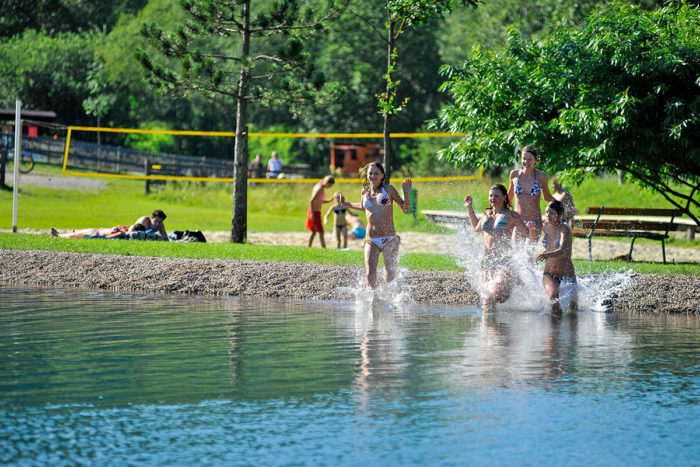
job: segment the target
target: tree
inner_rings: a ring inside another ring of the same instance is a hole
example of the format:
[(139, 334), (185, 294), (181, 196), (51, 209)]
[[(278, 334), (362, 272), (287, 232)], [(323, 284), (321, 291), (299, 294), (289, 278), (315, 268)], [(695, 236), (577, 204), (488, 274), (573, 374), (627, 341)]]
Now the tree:
[(307, 66), (310, 62), (304, 54), (305, 41), (310, 34), (322, 28), (323, 22), (333, 17), (343, 4), (343, 0), (330, 0), (271, 2), (255, 2), (256, 12), (251, 11), (251, 0), (183, 0), (182, 4), (190, 19), (174, 34), (167, 34), (154, 23), (144, 26), (142, 33), (160, 53), (160, 58), (138, 49), (137, 57), (144, 68), (150, 84), (160, 91), (168, 93), (187, 93), (193, 91), (209, 97), (220, 96), (235, 103), (234, 190), (231, 242), (242, 243), (246, 241), (247, 225), (248, 103), (252, 101), (262, 105), (271, 105), (284, 101), (292, 107), (323, 97), (329, 90), (323, 77)]
[[(408, 98), (401, 99), (396, 95), (400, 81), (395, 79), (395, 70), (398, 56), (397, 41), (400, 35), (408, 29), (417, 27), (432, 19), (434, 20), (441, 19), (452, 10), (455, 4), (455, 0), (386, 0), (386, 7), (387, 16), (385, 25), (386, 55), (386, 72), (384, 76), (386, 83), (384, 91), (378, 95), (378, 104), (384, 119), (383, 131), (384, 147), (384, 154), (383, 165), (385, 169), (385, 184), (390, 184), (392, 158), (391, 133), (392, 116), (401, 111), (407, 106)], [(480, 0), (460, 0), (462, 4), (476, 6)]]
[(624, 169), (635, 182), (660, 193), (673, 205), (700, 223), (690, 208), (700, 208), (700, 17), (698, 8), (683, 2), (648, 12), (638, 6), (615, 3), (590, 16), (582, 29), (559, 29), (541, 42), (526, 42), (513, 30), (504, 49), (497, 54), (475, 49), (471, 58), (459, 67), (446, 66), (442, 71), (448, 79), (441, 88), (449, 93), (453, 102), (445, 108), (433, 126), (467, 134), (442, 152), (440, 156), (459, 164), (493, 166), (510, 164), (520, 146), (531, 143), (542, 150), (545, 169), (564, 170), (578, 179), (591, 170), (612, 173)]

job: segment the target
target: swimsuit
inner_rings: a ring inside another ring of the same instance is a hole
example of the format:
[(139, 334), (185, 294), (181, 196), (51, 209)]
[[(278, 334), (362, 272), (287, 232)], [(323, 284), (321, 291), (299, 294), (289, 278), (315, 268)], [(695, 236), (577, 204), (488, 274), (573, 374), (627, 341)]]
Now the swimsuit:
[(368, 192), (367, 198), (365, 198), (363, 202), (363, 208), (368, 209), (375, 205), (386, 205), (391, 203), (391, 199), (383, 185), (381, 188), (382, 194), (380, 198), (379, 203), (370, 198), (370, 194)]
[(560, 276), (553, 274), (549, 272), (544, 272), (543, 275), (547, 276), (553, 279), (558, 285), (567, 284), (576, 284), (576, 276)]
[(396, 238), (399, 238), (397, 234), (385, 237), (377, 237), (373, 238), (369, 237), (366, 239), (366, 243), (370, 245), (374, 245), (382, 250), (391, 242)]
[(548, 235), (545, 231), (545, 233), (542, 239), (542, 243), (545, 249), (558, 249), (560, 246), (560, 236), (556, 234), (556, 238), (554, 243), (550, 248), (548, 239)]
[(482, 226), (482, 230), (507, 230), (508, 228), (506, 217), (504, 214), (497, 214), (495, 217), (495, 225), (492, 227), (489, 223), (489, 219), (488, 217), (483, 221)]
[[(336, 215), (336, 221), (335, 223), (336, 227), (345, 227), (346, 225), (345, 218), (346, 208), (342, 206), (337, 206), (337, 205), (333, 207), (334, 214)], [(342, 220), (342, 224), (338, 222)]]
[(364, 238), (366, 234), (366, 230), (363, 228), (359, 227), (355, 227), (349, 231), (358, 239), (362, 239)]
[[(535, 180), (528, 194), (534, 196), (540, 195), (541, 191), (541, 189), (536, 179)], [(525, 193), (520, 183), (520, 179), (518, 177), (514, 190), (515, 194), (521, 195)]]
[(321, 211), (312, 211), (310, 207), (307, 212), (306, 228), (314, 232), (318, 232), (323, 233), (324, 231), (321, 216)]

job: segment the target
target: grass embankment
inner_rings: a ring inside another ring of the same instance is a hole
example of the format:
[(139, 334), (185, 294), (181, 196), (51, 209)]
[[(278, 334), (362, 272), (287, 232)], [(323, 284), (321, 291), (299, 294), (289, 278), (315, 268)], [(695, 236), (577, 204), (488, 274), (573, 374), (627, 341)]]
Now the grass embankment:
[[(59, 228), (83, 228), (130, 224), (138, 217), (160, 207), (169, 215), (166, 224), (169, 231), (190, 229), (228, 231), (231, 223), (231, 185), (220, 183), (199, 184), (186, 182), (172, 182), (155, 188), (151, 194), (145, 196), (143, 181), (106, 179), (103, 189), (80, 189), (78, 178), (75, 189), (62, 189), (33, 185), (20, 185), (18, 227), (46, 230), (53, 226)], [(141, 242), (67, 240), (44, 236), (0, 234), (0, 248), (54, 250), (112, 254), (198, 258), (243, 259), (263, 261), (297, 261), (363, 267), (362, 252), (315, 248), (222, 244), (173, 244)], [(248, 188), (248, 230), (274, 232), (303, 231), (311, 184), (257, 184)], [(618, 185), (613, 179), (599, 179), (588, 180), (572, 190), (577, 206), (608, 205), (658, 207), (668, 206), (660, 196), (629, 184)], [(462, 210), (464, 193), (473, 193), (478, 207), (485, 207), (490, 179), (477, 181), (446, 182), (424, 182), (413, 184), (418, 191), (419, 210)], [(682, 264), (626, 263), (575, 261), (579, 273), (594, 273), (632, 269), (641, 273), (661, 273), (700, 274), (700, 266)], [(459, 270), (454, 258), (446, 255), (406, 254), (401, 257), (401, 266), (413, 269)], [(395, 217), (397, 231), (443, 232), (447, 229), (428, 222), (420, 213), (416, 219), (397, 211)], [(9, 229), (12, 225), (12, 191), (0, 191), (0, 228)], [(360, 201), (360, 184), (338, 183), (333, 190), (343, 192), (351, 201)], [(675, 246), (700, 248), (700, 241), (687, 242), (673, 238), (669, 243)], [(48, 172), (51, 177), (63, 177), (60, 173)], [(41, 170), (35, 170), (31, 175), (41, 175)]]

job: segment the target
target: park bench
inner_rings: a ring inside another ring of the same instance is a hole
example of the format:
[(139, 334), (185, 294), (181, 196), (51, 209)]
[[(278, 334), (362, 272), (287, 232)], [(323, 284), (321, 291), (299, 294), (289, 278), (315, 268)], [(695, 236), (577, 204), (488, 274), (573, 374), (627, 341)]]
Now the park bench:
[[(572, 232), (573, 236), (588, 239), (589, 260), (592, 260), (592, 237), (624, 237), (632, 239), (627, 260), (631, 261), (635, 241), (638, 237), (661, 241), (663, 261), (666, 265), (665, 240), (669, 238), (669, 232), (678, 231), (679, 225), (673, 221), (682, 215), (681, 211), (676, 209), (597, 207), (587, 207), (585, 213), (592, 218), (576, 218)], [(591, 216), (596, 216), (594, 220)]]

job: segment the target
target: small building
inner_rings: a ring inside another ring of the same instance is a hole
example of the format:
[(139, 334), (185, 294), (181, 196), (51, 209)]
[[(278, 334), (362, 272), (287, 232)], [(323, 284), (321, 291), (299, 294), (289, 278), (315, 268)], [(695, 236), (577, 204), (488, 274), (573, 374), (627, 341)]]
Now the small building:
[(332, 173), (347, 176), (358, 176), (360, 169), (370, 162), (378, 162), (381, 155), (380, 145), (371, 143), (340, 143), (332, 145), (331, 149), (330, 169)]

